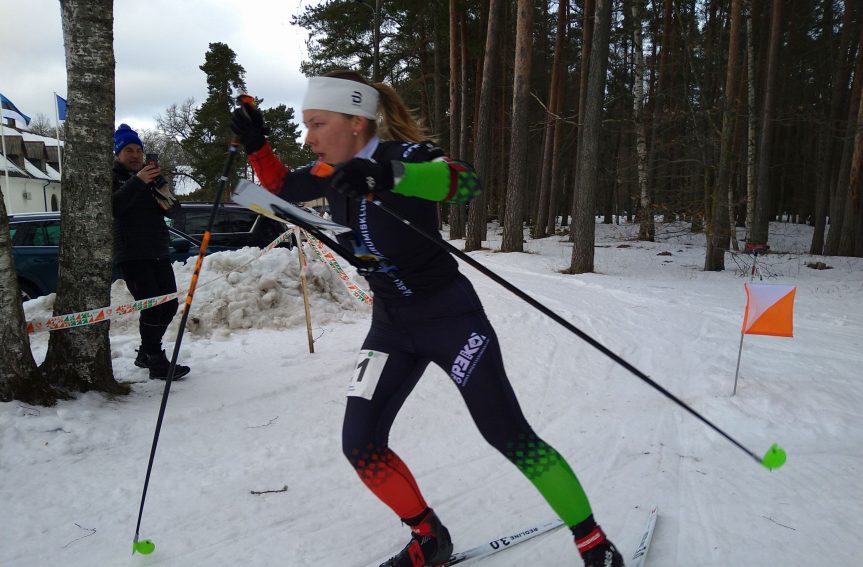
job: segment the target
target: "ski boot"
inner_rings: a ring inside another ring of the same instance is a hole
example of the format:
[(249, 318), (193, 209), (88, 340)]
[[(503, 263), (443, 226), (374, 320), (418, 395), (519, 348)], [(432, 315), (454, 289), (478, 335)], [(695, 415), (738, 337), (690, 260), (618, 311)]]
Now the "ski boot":
[(436, 567), (444, 564), (450, 557), (453, 547), (448, 530), (442, 524), (432, 509), (428, 508), (418, 517), (420, 518), (415, 525), (411, 521), (405, 522), (411, 526), (412, 537), (410, 542), (397, 555), (382, 563), (380, 567)]
[(608, 540), (600, 527), (596, 526), (587, 536), (575, 540), (576, 546), (583, 559), (585, 567), (625, 567), (623, 558), (613, 544)]

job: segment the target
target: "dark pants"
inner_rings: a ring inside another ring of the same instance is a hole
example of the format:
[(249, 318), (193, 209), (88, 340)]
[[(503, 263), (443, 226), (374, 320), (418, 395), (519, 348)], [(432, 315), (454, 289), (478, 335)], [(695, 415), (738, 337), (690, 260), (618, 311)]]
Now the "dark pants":
[[(123, 262), (118, 265), (122, 273), (126, 284), (133, 297), (137, 300), (173, 293), (177, 290), (173, 269), (169, 259), (162, 260), (138, 260)], [(148, 354), (158, 354), (162, 351), (161, 342), (169, 324), (178, 310), (178, 300), (174, 299), (159, 305), (141, 311), (139, 324), (142, 350)]]
[[(497, 337), (470, 282), (460, 274), (457, 279), (432, 296), (404, 304), (375, 301), (371, 328), (367, 336), (350, 386), (343, 429), (343, 451), (367, 487), (402, 519), (415, 517), (424, 511), (427, 505), (410, 470), (388, 445), (388, 436), (395, 417), (431, 361), (441, 367), (457, 386), (471, 416), (483, 437), (526, 476), (568, 526), (577, 526), (591, 515), (590, 504), (576, 476), (560, 454), (536, 435), (526, 420), (506, 375)], [(446, 408), (439, 408), (440, 419), (446, 419)]]

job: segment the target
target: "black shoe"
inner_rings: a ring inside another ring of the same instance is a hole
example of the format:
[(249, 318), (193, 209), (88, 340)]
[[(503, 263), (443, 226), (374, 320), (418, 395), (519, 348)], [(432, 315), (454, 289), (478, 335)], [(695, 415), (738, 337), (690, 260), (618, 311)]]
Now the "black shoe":
[(136, 358), (134, 362), (135, 366), (142, 368), (149, 368), (150, 366), (149, 357), (142, 347), (137, 348), (137, 354)]
[(411, 540), (400, 553), (383, 563), (380, 567), (434, 567), (442, 564), (449, 559), (453, 549), (453, 545), (447, 528), (443, 526), (434, 512), (429, 508), (427, 512), (417, 525), (411, 526), (412, 536)]
[[(149, 371), (149, 375), (150, 379), (166, 380), (170, 369), (170, 362), (167, 358), (163, 349), (158, 354), (146, 355)], [(190, 371), (190, 367), (178, 364), (176, 364), (174, 373), (173, 380), (178, 380), (187, 375)]]
[(580, 540), (576, 540), (576, 544), (584, 562), (585, 567), (625, 567), (623, 558), (613, 544), (613, 543), (606, 539), (605, 535), (601, 529), (597, 526), (589, 535)]

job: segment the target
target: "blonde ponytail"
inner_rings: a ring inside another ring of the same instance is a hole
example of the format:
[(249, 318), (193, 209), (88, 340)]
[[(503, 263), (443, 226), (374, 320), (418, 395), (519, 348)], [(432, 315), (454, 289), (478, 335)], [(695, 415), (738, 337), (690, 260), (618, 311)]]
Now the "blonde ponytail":
[(384, 83), (376, 83), (372, 85), (380, 94), (379, 107), (382, 113), (379, 136), (385, 140), (395, 140), (413, 142), (420, 142), (427, 139), (428, 135), (424, 128), (420, 125), (406, 106), (400, 96), (391, 86)]

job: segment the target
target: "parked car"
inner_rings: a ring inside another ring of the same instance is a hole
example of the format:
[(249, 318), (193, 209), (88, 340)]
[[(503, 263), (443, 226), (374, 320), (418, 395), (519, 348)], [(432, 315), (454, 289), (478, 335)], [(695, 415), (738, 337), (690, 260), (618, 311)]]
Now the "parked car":
[[(234, 203), (224, 203), (219, 206), (211, 232), (210, 243), (230, 249), (237, 249), (246, 246), (264, 247), (268, 245), (286, 230), (285, 225)], [(199, 240), (202, 239), (211, 215), (213, 204), (204, 202), (183, 202), (179, 212), (173, 220), (171, 226)], [(294, 243), (291, 239), (279, 246), (291, 247)]]
[[(13, 246), (13, 258), (22, 295), (24, 301), (55, 292), (57, 287), (60, 234), (60, 212), (46, 212), (44, 213), (22, 213), (9, 216), (10, 235)], [(199, 241), (177, 229), (169, 227), (172, 237), (170, 246), (172, 261), (184, 261), (193, 256), (197, 256)], [(218, 245), (208, 248), (208, 252), (227, 249)], [(114, 278), (120, 278), (119, 271), (115, 267)]]
[[(27, 300), (56, 291), (58, 272), (58, 261), (60, 234), (60, 212), (46, 212), (42, 213), (22, 213), (9, 216), (14, 259), (22, 296)], [(284, 224), (254, 212), (234, 203), (221, 203), (216, 214), (207, 252), (233, 250), (248, 246), (263, 247), (269, 244), (286, 230)], [(209, 222), (213, 204), (202, 202), (183, 202), (178, 214), (172, 219), (166, 219), (171, 233), (171, 257), (173, 261), (183, 261), (198, 254), (201, 240)], [(279, 245), (285, 247), (293, 247), (293, 238)], [(115, 266), (114, 278), (118, 280), (121, 276)]]

